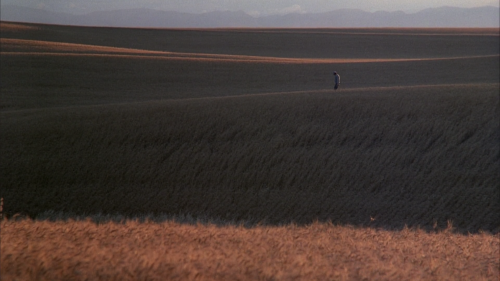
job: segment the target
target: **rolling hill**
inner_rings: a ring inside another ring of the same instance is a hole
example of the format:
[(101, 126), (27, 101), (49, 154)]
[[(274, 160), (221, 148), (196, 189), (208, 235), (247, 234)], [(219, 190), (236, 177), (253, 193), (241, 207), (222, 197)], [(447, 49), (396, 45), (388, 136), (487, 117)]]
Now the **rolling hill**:
[[(0, 275), (7, 280), (495, 280), (499, 277), (500, 214), (499, 82), (500, 72), (498, 29), (396, 29), (173, 29), (101, 28), (0, 22), (0, 132), (0, 229)], [(343, 76), (340, 90), (332, 90), (332, 70)]]

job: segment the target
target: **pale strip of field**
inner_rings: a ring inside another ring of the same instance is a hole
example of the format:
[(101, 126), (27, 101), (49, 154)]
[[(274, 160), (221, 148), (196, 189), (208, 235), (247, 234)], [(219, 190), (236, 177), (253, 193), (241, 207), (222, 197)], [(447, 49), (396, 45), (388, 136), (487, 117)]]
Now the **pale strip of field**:
[(76, 57), (92, 57), (115, 58), (138, 59), (172, 60), (183, 61), (216, 62), (249, 63), (268, 63), (291, 64), (334, 64), (371, 63), (394, 62), (430, 61), (443, 60), (475, 59), (484, 58), (491, 58), (500, 57), (500, 55), (470, 56), (459, 57), (439, 58), (389, 59), (368, 59), (364, 58), (344, 59), (304, 59), (288, 58), (266, 57), (231, 56), (231, 58), (221, 58), (219, 54), (212, 57), (197, 57), (201, 54), (192, 54), (196, 57), (179, 56), (167, 56), (135, 55), (129, 54), (125, 55), (107, 54), (81, 53), (60, 53), (46, 52), (42, 53), (34, 52), (0, 52), (0, 55), (6, 55), (19, 56), (23, 55), (36, 56), (53, 56)]
[(489, 58), (500, 57), (500, 55), (470, 56), (458, 57), (422, 58), (377, 58), (373, 59), (365, 58), (324, 58), (320, 59), (304, 58), (286, 58), (257, 56), (235, 55), (226, 55), (195, 53), (170, 52), (166, 51), (154, 51), (137, 49), (112, 47), (93, 45), (79, 44), (33, 40), (13, 39), (0, 38), (0, 43), (3, 49), (9, 49), (9, 51), (1, 51), (0, 55), (20, 55), (43, 56), (101, 57), (106, 57), (138, 59), (172, 60), (218, 62), (251, 63), (269, 63), (292, 64), (330, 64), (334, 63), (338, 64), (396, 62), (424, 61), (449, 60), (479, 58)]
[(62, 52), (83, 52), (106, 53), (123, 53), (132, 54), (136, 53), (145, 54), (151, 54), (172, 55), (176, 53), (161, 51), (154, 51), (115, 47), (81, 44), (35, 40), (16, 39), (6, 38), (0, 38), (0, 43), (3, 49), (7, 48), (22, 51), (28, 50), (32, 52), (35, 51)]
[(277, 227), (261, 226), (246, 228), (241, 226), (191, 225), (181, 224), (169, 221), (161, 223), (129, 221), (122, 223), (111, 222), (98, 224), (88, 221), (12, 221), (2, 220), (1, 225), (2, 230), (1, 259), (1, 274), (7, 280), (220, 280), (492, 280), (499, 277), (499, 262), (500, 236), (484, 233), (473, 235), (455, 235), (451, 229), (435, 233), (406, 229), (399, 231), (391, 231), (316, 223), (303, 227), (291, 225)]
[(21, 24), (12, 23), (0, 22), (0, 31), (3, 32), (14, 32), (32, 30), (38, 30), (39, 28), (27, 25)]

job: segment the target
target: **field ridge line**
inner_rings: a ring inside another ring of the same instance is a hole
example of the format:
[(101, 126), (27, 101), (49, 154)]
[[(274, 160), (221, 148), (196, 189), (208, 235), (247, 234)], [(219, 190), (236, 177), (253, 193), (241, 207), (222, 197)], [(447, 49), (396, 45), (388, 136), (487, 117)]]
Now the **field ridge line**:
[(377, 91), (402, 89), (413, 88), (425, 88), (468, 87), (488, 86), (492, 87), (495, 86), (500, 87), (500, 83), (466, 83), (462, 84), (437, 84), (419, 85), (397, 86), (368, 87), (350, 88), (340, 90), (328, 89), (306, 90), (292, 91), (274, 92), (256, 93), (236, 95), (217, 96), (207, 97), (178, 98), (166, 99), (153, 99), (141, 101), (137, 101), (95, 104), (62, 106), (38, 108), (32, 108), (12, 110), (0, 110), (0, 114), (21, 113), (51, 110), (65, 109), (86, 108), (110, 106), (115, 106), (157, 102), (174, 102), (206, 100), (229, 99), (251, 97), (288, 95), (305, 94), (313, 94), (330, 93), (341, 94), (346, 92)]

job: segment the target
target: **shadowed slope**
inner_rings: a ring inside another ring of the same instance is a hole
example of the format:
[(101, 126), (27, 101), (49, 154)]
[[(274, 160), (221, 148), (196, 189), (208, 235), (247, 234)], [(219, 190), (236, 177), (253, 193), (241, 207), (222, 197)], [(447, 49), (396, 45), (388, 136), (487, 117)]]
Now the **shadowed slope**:
[(2, 55), (0, 69), (3, 78), (1, 86), (2, 96), (1, 105), (4, 110), (57, 107), (170, 99), (195, 98), (255, 94), (273, 92), (315, 91), (332, 88), (332, 68), (340, 72), (342, 77), (341, 90), (358, 88), (410, 86), (425, 85), (487, 83), (497, 83), (500, 72), (498, 57), (468, 58), (461, 59), (401, 61), (393, 62), (346, 63), (280, 63), (280, 59), (263, 63), (255, 60), (244, 63), (219, 59), (160, 59), (143, 56), (133, 58), (125, 56), (110, 56), (106, 53), (102, 56), (40, 56), (36, 54), (18, 56)]
[[(38, 26), (37, 30), (12, 27), (12, 32), (2, 33), (1, 68), (1, 190), (7, 216), (22, 213), (35, 217), (52, 212), (78, 216), (115, 214), (131, 217), (151, 214), (172, 217), (188, 215), (228, 222), (283, 224), (291, 222), (308, 223), (317, 220), (394, 229), (409, 225), (428, 229), (446, 227), (448, 219), (462, 232), (499, 231), (499, 197), (498, 98), (499, 84), (498, 35), (381, 35), (353, 34), (380, 31), (350, 30), (345, 34), (301, 30), (296, 34), (288, 30), (258, 31), (232, 30), (137, 30)], [(340, 91), (331, 91), (333, 69), (342, 75)]]
[(102, 214), (120, 214), (125, 216), (190, 214), (197, 217), (226, 221), (264, 222), (274, 224), (282, 224), (291, 222), (306, 223), (318, 220), (344, 224), (367, 225), (395, 229), (406, 225), (430, 228), (436, 223), (438, 227), (445, 227), (450, 219), (459, 231), (498, 230), (499, 196), (497, 185), (499, 180), (498, 121), (495, 114), (498, 103), (498, 85), (483, 85), (401, 88), (314, 94), (302, 93), (217, 99), (182, 100), (79, 109), (4, 113), (2, 127), (4, 148), (2, 164), (5, 210), (9, 215), (19, 212), (35, 216), (50, 210), (78, 215)]

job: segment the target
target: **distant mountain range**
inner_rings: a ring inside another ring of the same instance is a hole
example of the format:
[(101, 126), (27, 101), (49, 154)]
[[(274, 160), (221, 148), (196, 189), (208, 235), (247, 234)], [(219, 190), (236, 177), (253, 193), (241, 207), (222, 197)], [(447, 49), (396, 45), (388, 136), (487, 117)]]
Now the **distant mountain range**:
[(395, 12), (367, 12), (356, 9), (346, 9), (320, 13), (299, 13), (283, 15), (275, 15), (259, 17), (253, 17), (243, 12), (212, 12), (200, 14), (193, 14), (177, 12), (145, 9), (135, 9), (95, 12), (82, 15), (76, 15), (8, 5), (2, 5), (0, 19), (4, 21), (90, 26), (129, 27), (145, 27), (196, 28), (203, 27), (207, 28), (222, 27), (301, 27), (305, 28), (310, 27), (500, 27), (500, 8), (491, 6), (475, 8), (466, 8), (446, 7), (426, 9), (415, 13)]

